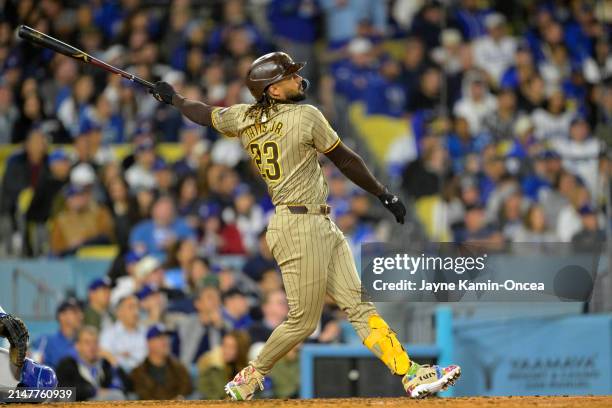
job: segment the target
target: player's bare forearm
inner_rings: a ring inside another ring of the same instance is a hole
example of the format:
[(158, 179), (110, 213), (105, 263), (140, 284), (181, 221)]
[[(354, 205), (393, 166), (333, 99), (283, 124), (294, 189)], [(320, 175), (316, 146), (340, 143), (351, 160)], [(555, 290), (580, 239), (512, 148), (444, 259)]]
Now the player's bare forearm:
[(389, 192), (385, 186), (380, 183), (368, 169), (363, 159), (356, 153), (340, 142), (337, 147), (325, 154), (344, 175), (364, 190), (376, 196), (381, 202), (395, 217), (397, 222), (403, 224), (406, 213), (406, 209), (399, 197)]
[(178, 94), (173, 94), (172, 103), (182, 114), (195, 123), (205, 126), (210, 126), (212, 123), (212, 110), (215, 108), (202, 102), (188, 99)]
[(370, 171), (361, 157), (351, 149), (341, 142), (340, 142), (336, 148), (325, 154), (336, 166), (343, 174), (357, 185), (366, 191), (378, 197), (386, 191), (385, 187), (380, 183)]
[(214, 107), (199, 101), (188, 99), (177, 93), (176, 92), (171, 85), (165, 82), (156, 82), (154, 88), (150, 92), (154, 97), (160, 101), (174, 106), (181, 111), (181, 113), (194, 122), (204, 126), (210, 126), (212, 123), (212, 112)]

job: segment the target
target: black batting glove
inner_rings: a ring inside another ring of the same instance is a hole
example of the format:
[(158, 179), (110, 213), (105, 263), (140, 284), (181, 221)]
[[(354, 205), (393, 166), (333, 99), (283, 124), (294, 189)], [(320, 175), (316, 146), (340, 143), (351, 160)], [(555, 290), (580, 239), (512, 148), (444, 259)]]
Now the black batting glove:
[(405, 216), (407, 211), (404, 205), (399, 197), (387, 191), (379, 196), (378, 197), (381, 202), (394, 216), (397, 222), (404, 225)]
[(153, 88), (148, 91), (159, 101), (171, 105), (173, 104), (173, 97), (176, 93), (172, 86), (166, 82), (159, 81), (155, 83)]
[(0, 336), (4, 337), (9, 341), (10, 347), (9, 356), (11, 361), (15, 366), (22, 367), (26, 357), (29, 339), (29, 334), (27, 328), (21, 319), (18, 318), (11, 315), (0, 313)]

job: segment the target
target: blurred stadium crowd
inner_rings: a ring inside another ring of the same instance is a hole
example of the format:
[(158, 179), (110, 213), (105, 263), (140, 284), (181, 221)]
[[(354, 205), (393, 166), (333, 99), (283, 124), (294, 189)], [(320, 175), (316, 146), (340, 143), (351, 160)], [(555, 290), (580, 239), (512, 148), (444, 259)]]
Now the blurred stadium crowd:
[[(5, 1), (0, 21), (0, 142), (3, 172), (0, 202), (2, 253), (19, 256), (75, 256), (88, 247), (114, 246), (119, 249), (107, 278), (91, 282), (87, 301), (66, 300), (57, 310), (58, 332), (34, 341), (31, 352), (57, 369), (61, 385), (77, 386), (79, 399), (223, 397), (223, 384), (242, 368), (288, 312), (279, 271), (265, 243), (265, 227), (272, 208), (264, 185), (237, 141), (221, 137), (214, 129), (198, 127), (133, 83), (20, 41), (14, 36), (17, 24), (25, 24), (73, 44), (89, 53), (151, 81), (165, 80), (186, 97), (224, 106), (254, 101), (242, 81), (253, 59), (276, 48), (308, 62), (302, 73), (316, 85), (308, 101), (319, 106), (335, 126), (346, 119), (346, 107), (361, 103), (365, 115), (408, 124), (409, 132), (393, 143), (391, 155), (377, 163), (413, 205), (415, 216), (429, 239), (462, 242), (570, 242), (586, 246), (605, 241), (610, 222), (612, 111), (611, 1), (580, 1), (392, 0), (186, 0), (164, 1), (122, 0), (58, 1)], [(389, 229), (381, 209), (324, 161), (334, 218), (357, 251), (360, 241), (389, 239)], [(291, 397), (298, 393), (299, 363), (296, 349), (276, 366), (269, 379), (268, 396)], [(325, 343), (347, 341), (340, 312), (330, 305), (310, 341)], [(348, 126), (340, 136), (360, 143), (359, 128)], [(237, 264), (215, 263), (219, 256), (235, 257)]]

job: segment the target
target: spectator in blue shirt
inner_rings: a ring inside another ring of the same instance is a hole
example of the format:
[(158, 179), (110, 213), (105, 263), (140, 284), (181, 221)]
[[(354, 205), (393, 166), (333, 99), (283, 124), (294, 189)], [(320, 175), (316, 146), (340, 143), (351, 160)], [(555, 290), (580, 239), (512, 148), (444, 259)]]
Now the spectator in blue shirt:
[(336, 91), (345, 97), (349, 102), (353, 102), (362, 100), (364, 96), (364, 92), (370, 82), (374, 79), (377, 74), (377, 62), (372, 53), (373, 49), (371, 41), (365, 38), (355, 38), (348, 46), (348, 51), (350, 55), (350, 60), (342, 62), (334, 72), (334, 77), (336, 81)]
[(387, 13), (387, 7), (386, 2), (382, 1), (358, 0), (319, 0), (322, 9), (325, 15), (326, 29), (326, 36), (328, 40), (328, 44), (331, 49), (337, 49), (342, 47), (357, 35), (358, 27), (361, 22), (365, 20), (371, 21), (373, 28), (382, 35), (386, 31)]
[(399, 118), (405, 113), (406, 109), (407, 101), (405, 89), (402, 84), (398, 79), (400, 74), (400, 66), (398, 62), (392, 59), (387, 59), (382, 65), (379, 75), (375, 76), (368, 84), (364, 97), (366, 105), (366, 110), (368, 115), (379, 114)]
[(35, 355), (40, 353), (40, 362), (55, 368), (61, 360), (67, 357), (76, 357), (77, 355), (74, 346), (76, 340), (76, 336), (82, 324), (83, 318), (83, 313), (80, 306), (75, 299), (68, 299), (60, 304), (56, 311), (56, 318), (59, 325), (59, 329), (57, 333), (43, 336), (35, 342), (32, 348)]
[(275, 37), (277, 45), (291, 55), (295, 61), (310, 61), (303, 69), (301, 73), (303, 77), (313, 80), (316, 74), (316, 67), (314, 51), (314, 43), (316, 39), (316, 20), (318, 13), (318, 8), (315, 0), (271, 0), (268, 4), (267, 13), (269, 22)]
[(485, 18), (489, 14), (489, 10), (480, 8), (478, 0), (461, 0), (461, 6), (456, 9), (453, 17), (461, 30), (464, 38), (468, 40), (472, 40), (478, 37), (486, 34), (486, 28), (484, 22)]
[(249, 304), (246, 295), (238, 288), (234, 287), (226, 291), (222, 296), (222, 301), (223, 305), (222, 312), (222, 316), (226, 326), (226, 329), (233, 330), (246, 330), (252, 325), (253, 321), (249, 314)]
[(169, 196), (161, 196), (154, 204), (152, 210), (152, 219), (143, 221), (136, 225), (131, 234), (130, 239), (130, 245), (136, 252), (149, 254), (154, 256), (162, 261), (165, 260), (167, 252), (177, 240), (192, 238), (195, 239), (195, 234), (193, 230), (183, 219), (175, 217), (175, 206), (172, 200)]

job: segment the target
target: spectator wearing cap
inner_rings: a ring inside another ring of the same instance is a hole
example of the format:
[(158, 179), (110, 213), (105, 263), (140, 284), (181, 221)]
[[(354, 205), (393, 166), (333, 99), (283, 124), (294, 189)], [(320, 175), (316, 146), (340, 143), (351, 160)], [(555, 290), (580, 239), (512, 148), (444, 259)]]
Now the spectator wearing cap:
[(562, 159), (564, 168), (581, 178), (584, 182), (593, 198), (597, 190), (597, 184), (599, 156), (601, 149), (601, 145), (598, 139), (591, 137), (591, 133), (590, 126), (584, 116), (578, 115), (571, 119), (569, 130), (569, 139), (555, 139), (553, 142), (554, 149), (558, 152)]
[(65, 189), (66, 202), (64, 207), (51, 221), (51, 232), (50, 245), (52, 253), (59, 256), (63, 256), (75, 253), (80, 248), (87, 245), (108, 244), (114, 240), (114, 227), (112, 218), (108, 210), (94, 202), (86, 188), (71, 183)]
[(113, 323), (113, 319), (109, 311), (111, 287), (110, 279), (106, 277), (93, 280), (88, 287), (88, 302), (84, 311), (84, 325), (93, 327), (100, 331)]
[(222, 294), (222, 300), (223, 305), (222, 312), (222, 316), (227, 328), (235, 330), (246, 330), (251, 326), (253, 322), (249, 314), (249, 304), (246, 296), (239, 288), (231, 288)]
[(201, 243), (205, 253), (211, 256), (217, 254), (245, 255), (246, 253), (240, 234), (235, 224), (231, 223), (226, 223), (222, 218), (222, 207), (216, 202), (209, 202), (201, 206), (199, 210), (199, 214), (201, 221), (203, 236)]
[(254, 281), (257, 282), (261, 281), (264, 272), (271, 269), (278, 269), (278, 266), (268, 246), (266, 239), (266, 230), (262, 230), (258, 236), (258, 251), (256, 252), (247, 259), (242, 270), (244, 274)]
[(447, 28), (442, 31), (440, 35), (440, 40), (441, 46), (436, 48), (431, 51), (431, 57), (434, 62), (443, 68), (445, 73), (452, 76), (462, 73), (463, 68), (462, 59), (462, 49), (464, 46), (462, 36), (459, 30), (452, 28)]
[(141, 187), (148, 187), (157, 185), (153, 171), (153, 167), (157, 159), (155, 151), (155, 145), (153, 140), (147, 136), (137, 138), (135, 141), (134, 154), (134, 161), (126, 171), (125, 176), (127, 182), (131, 190), (136, 190)]
[(378, 62), (374, 54), (373, 44), (368, 38), (356, 37), (348, 44), (347, 49), (350, 57), (348, 60), (340, 62), (337, 67), (333, 72), (336, 92), (345, 97), (348, 102), (362, 101), (364, 97), (366, 88), (377, 75)]
[(223, 336), (221, 344), (215, 347), (206, 353), (197, 361), (198, 375), (197, 389), (203, 399), (221, 399), (225, 397), (223, 387), (226, 382), (230, 380), (240, 371), (240, 367), (248, 363), (248, 353), (250, 345), (250, 340), (248, 334), (242, 331), (232, 331)]
[(125, 395), (120, 387), (120, 379), (109, 361), (100, 356), (98, 330), (91, 326), (84, 326), (77, 332), (75, 347), (76, 353), (61, 360), (56, 370), (59, 386), (75, 388), (75, 395), (76, 401), (97, 400), (125, 400)]
[(184, 365), (189, 366), (197, 362), (197, 361), (202, 354), (219, 345), (225, 329), (222, 315), (220, 295), (219, 290), (214, 286), (208, 285), (200, 288), (194, 300), (195, 313), (189, 315), (182, 321), (177, 324), (177, 333), (178, 335), (176, 347), (178, 351), (179, 358)]
[(82, 324), (83, 318), (83, 314), (80, 306), (75, 299), (69, 299), (62, 302), (56, 310), (56, 319), (59, 325), (59, 329), (56, 334), (42, 336), (32, 346), (32, 352), (37, 358), (36, 360), (52, 367), (57, 367), (58, 363), (64, 358), (68, 356), (75, 356), (75, 351), (74, 344), (76, 339), (76, 335)]
[(186, 223), (184, 219), (176, 217), (175, 212), (175, 206), (171, 197), (167, 196), (161, 196), (154, 203), (152, 209), (152, 219), (143, 221), (136, 225), (132, 231), (130, 238), (130, 244), (131, 248), (140, 253), (145, 253), (156, 257), (161, 260), (165, 260), (167, 251), (179, 240), (186, 239), (195, 239), (195, 234), (192, 228)]
[(486, 72), (492, 84), (498, 84), (505, 70), (511, 66), (513, 62), (517, 44), (515, 39), (507, 34), (506, 21), (505, 17), (499, 13), (492, 13), (485, 17), (485, 26), (487, 31), (486, 35), (478, 38), (473, 42), (474, 64)]
[(140, 400), (168, 400), (187, 397), (193, 390), (189, 373), (185, 366), (170, 354), (170, 341), (169, 334), (163, 325), (157, 324), (149, 328), (146, 335), (148, 353), (144, 361), (131, 372), (130, 377), (134, 386), (134, 390)]
[(606, 233), (600, 226), (596, 211), (588, 204), (581, 207), (578, 211), (579, 212), (582, 224), (582, 229), (573, 235), (571, 240), (573, 247), (579, 250), (595, 250), (601, 246), (606, 240)]
[(135, 294), (138, 298), (141, 312), (141, 319), (142, 323), (146, 328), (159, 323), (162, 323), (167, 304), (166, 296), (155, 286), (151, 285), (145, 285)]
[(102, 124), (100, 124), (97, 120), (86, 117), (84, 121), (81, 124), (81, 133), (84, 133), (88, 135), (88, 145), (89, 155), (92, 161), (92, 164), (97, 168), (105, 165), (114, 161), (115, 159), (114, 153), (110, 145), (104, 143), (104, 137)]
[(130, 372), (143, 361), (147, 353), (146, 332), (139, 319), (139, 309), (138, 298), (133, 295), (129, 295), (119, 300), (115, 310), (117, 319), (113, 325), (106, 328), (101, 332), (100, 341), (101, 355), (105, 358), (115, 367), (119, 367), (126, 373)]
[(112, 305), (116, 305), (123, 297), (135, 294), (147, 285), (157, 288), (163, 286), (164, 276), (164, 270), (160, 261), (154, 257), (149, 255), (140, 258), (132, 264), (128, 264), (127, 270), (128, 274), (117, 279), (116, 284), (111, 293), (110, 301)]
[(43, 175), (49, 171), (48, 168), (47, 153), (48, 143), (46, 135), (39, 129), (34, 129), (28, 135), (24, 143), (23, 148), (18, 150), (10, 156), (7, 160), (0, 193), (0, 215), (4, 215), (11, 218), (12, 231), (16, 230), (17, 225), (15, 216), (18, 209), (19, 197), (22, 192), (28, 189), (33, 190), (43, 178)]
[(156, 185), (156, 189), (159, 194), (169, 194), (173, 192), (172, 190), (174, 186), (175, 180), (174, 174), (171, 167), (167, 163), (163, 158), (157, 158), (152, 168), (153, 173), (155, 180)]
[(487, 84), (483, 77), (478, 72), (471, 72), (465, 75), (463, 82), (463, 96), (454, 106), (453, 111), (456, 116), (461, 116), (467, 118), (471, 133), (476, 135), (483, 131), (484, 118), (493, 113), (497, 107), (497, 101), (494, 96), (490, 94)]

